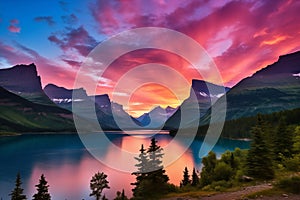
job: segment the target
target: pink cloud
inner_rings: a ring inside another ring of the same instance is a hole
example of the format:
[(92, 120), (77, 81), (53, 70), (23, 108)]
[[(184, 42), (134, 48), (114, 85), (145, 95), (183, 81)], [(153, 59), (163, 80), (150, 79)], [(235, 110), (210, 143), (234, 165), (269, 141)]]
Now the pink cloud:
[(7, 61), (11, 66), (5, 66), (10, 67), (19, 64), (28, 64), (34, 62), (37, 67), (38, 73), (41, 77), (42, 85), (44, 86), (49, 83), (53, 83), (59, 85), (70, 88), (72, 88), (76, 73), (75, 69), (66, 68), (62, 67), (62, 64), (48, 59), (42, 56), (34, 50), (24, 46), (20, 44), (16, 44), (16, 47), (13, 47), (2, 42), (0, 42), (0, 57)]
[(9, 31), (13, 33), (19, 33), (21, 29), (22, 28), (12, 25), (11, 24), (8, 28)]
[(8, 26), (8, 30), (13, 33), (19, 33), (21, 30), (21, 28), (16, 25), (20, 23), (19, 22), (17, 19), (12, 19), (14, 20), (10, 20), (10, 26)]
[[(130, 28), (146, 26), (157, 26), (169, 28), (182, 32), (193, 38), (206, 48), (213, 58), (219, 68), (224, 80), (227, 85), (232, 86), (246, 76), (250, 75), (254, 72), (262, 67), (275, 61), (279, 55), (285, 54), (300, 49), (300, 43), (298, 42), (300, 27), (297, 22), (300, 21), (300, 16), (298, 13), (300, 9), (300, 2), (298, 1), (240, 1), (218, 1), (218, 3), (212, 2), (190, 1), (172, 1), (172, 3), (165, 1), (153, 1), (141, 4), (139, 3), (126, 4), (122, 1), (118, 3), (114, 1), (107, 3), (99, 0), (96, 4), (91, 7), (91, 11), (95, 20), (99, 25), (99, 32), (104, 33), (109, 35)], [(138, 58), (133, 61), (139, 63)], [(129, 65), (128, 61), (122, 65)]]
[(54, 43), (60, 47), (64, 52), (71, 52), (74, 50), (78, 52), (81, 56), (87, 56), (88, 53), (97, 45), (97, 41), (91, 36), (89, 34), (86, 29), (82, 26), (78, 28), (69, 30), (68, 32), (61, 35), (52, 35), (48, 37), (48, 40)]

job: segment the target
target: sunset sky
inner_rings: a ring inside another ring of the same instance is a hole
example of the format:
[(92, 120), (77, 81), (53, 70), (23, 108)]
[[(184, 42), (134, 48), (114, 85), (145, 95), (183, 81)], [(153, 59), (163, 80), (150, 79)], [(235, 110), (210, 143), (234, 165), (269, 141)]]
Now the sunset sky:
[[(102, 41), (124, 30), (141, 27), (162, 27), (172, 29), (185, 34), (192, 38), (205, 48), (216, 64), (221, 74), (225, 86), (232, 87), (243, 78), (252, 74), (263, 67), (276, 61), (279, 55), (285, 54), (300, 50), (300, 1), (285, 0), (279, 1), (275, 0), (263, 1), (252, 0), (238, 1), (211, 1), (153, 0), (148, 1), (136, 0), (130, 1), (123, 0), (101, 1), (85, 0), (38, 1), (30, 0), (24, 1), (14, 0), (8, 1), (0, 0), (0, 68), (7, 68), (17, 64), (29, 64), (33, 62), (37, 65), (38, 72), (41, 77), (43, 87), (49, 83), (53, 83), (68, 88), (72, 88), (76, 74), (81, 64), (92, 49)], [(113, 63), (100, 82), (102, 86), (97, 89), (97, 93), (107, 93), (112, 97), (111, 93), (117, 80), (127, 71), (141, 64), (150, 63), (158, 63), (170, 66), (180, 72), (190, 83), (193, 78), (201, 78), (189, 65), (184, 59), (171, 53), (153, 50), (139, 50), (122, 56)], [(153, 84), (141, 87), (133, 94), (130, 106), (124, 108), (129, 109), (132, 115), (138, 115), (151, 109), (154, 105), (175, 106), (180, 103), (168, 88)], [(190, 91), (185, 91), (183, 96), (187, 96)], [(171, 82), (173, 77), (166, 76)], [(153, 98), (148, 98), (153, 94)]]

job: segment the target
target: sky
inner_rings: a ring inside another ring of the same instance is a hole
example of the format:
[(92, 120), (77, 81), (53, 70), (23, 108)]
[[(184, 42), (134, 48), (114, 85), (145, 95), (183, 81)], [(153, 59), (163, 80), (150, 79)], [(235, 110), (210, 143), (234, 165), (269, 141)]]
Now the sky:
[[(276, 61), (278, 56), (300, 50), (300, 14), (300, 1), (294, 0), (267, 0), (263, 1), (253, 0), (234, 1), (178, 0), (113, 0), (109, 1), (101, 0), (62, 0), (58, 1), (52, 0), (39, 1), (29, 0), (25, 1), (17, 0), (6, 1), (0, 0), (0, 68), (7, 68), (20, 63), (26, 64), (35, 63), (42, 82), (43, 87), (50, 83), (69, 88), (73, 88), (75, 77), (86, 57), (98, 44), (123, 31), (143, 27), (159, 27), (168, 28), (185, 34), (196, 41), (204, 48), (215, 63), (221, 75), (224, 85), (231, 87), (244, 78), (251, 75), (258, 70)], [(131, 52), (121, 56), (115, 60), (101, 78), (97, 90), (98, 94), (107, 93), (115, 101), (124, 105), (126, 102), (118, 102), (118, 98), (114, 99), (112, 94), (115, 86), (119, 79), (130, 70), (139, 65), (149, 63), (157, 63), (170, 66), (184, 76), (189, 84), (194, 79), (201, 79), (198, 73), (190, 67), (190, 63), (179, 56), (172, 53), (154, 49), (145, 49)], [(158, 105), (165, 107), (169, 105), (176, 107), (190, 94), (187, 87), (181, 88), (181, 98), (167, 87), (154, 83), (138, 86), (130, 95), (115, 91), (115, 96), (129, 95), (130, 103), (124, 107), (130, 114), (137, 116)], [(153, 76), (164, 75), (161, 71), (152, 72), (150, 67), (139, 74), (137, 72), (136, 78), (143, 78), (142, 74), (147, 74)], [(171, 82), (175, 82), (172, 76), (165, 74), (165, 78)], [(93, 91), (86, 90), (90, 95)]]

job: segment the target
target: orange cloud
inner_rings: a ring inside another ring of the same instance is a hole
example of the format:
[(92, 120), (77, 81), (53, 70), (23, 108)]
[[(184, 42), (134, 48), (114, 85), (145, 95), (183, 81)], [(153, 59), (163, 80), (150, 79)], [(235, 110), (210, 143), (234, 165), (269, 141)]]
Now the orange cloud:
[(279, 36), (275, 37), (273, 39), (269, 40), (267, 40), (263, 41), (262, 45), (266, 44), (267, 45), (273, 45), (285, 40), (289, 37), (286, 36)]
[(182, 103), (171, 90), (166, 87), (156, 84), (146, 84), (139, 88), (131, 95), (128, 108), (127, 109), (128, 113), (135, 117), (137, 117), (150, 110), (157, 106), (160, 106), (164, 108), (168, 106), (176, 107), (180, 105)]

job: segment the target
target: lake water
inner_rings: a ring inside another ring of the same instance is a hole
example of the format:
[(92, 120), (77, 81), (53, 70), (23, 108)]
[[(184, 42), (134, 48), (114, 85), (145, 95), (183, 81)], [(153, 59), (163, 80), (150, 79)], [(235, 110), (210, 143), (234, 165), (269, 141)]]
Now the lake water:
[[(24, 191), (29, 200), (36, 191), (34, 185), (37, 184), (41, 174), (45, 174), (46, 179), (50, 185), (49, 190), (53, 200), (62, 200), (66, 199), (70, 200), (93, 199), (89, 197), (90, 190), (89, 187), (89, 181), (94, 174), (99, 171), (107, 174), (109, 183), (111, 189), (103, 191), (109, 199), (113, 199), (116, 195), (116, 191), (121, 191), (124, 187), (126, 195), (130, 197), (132, 186), (129, 184), (135, 181), (135, 177), (128, 172), (120, 171), (107, 166), (92, 156), (82, 143), (78, 135), (74, 134), (24, 134), (24, 135), (4, 137), (0, 137), (0, 196), (3, 200), (10, 199), (8, 195), (14, 187), (16, 174), (20, 171), (23, 184)], [(142, 143), (147, 148), (150, 142), (150, 135), (136, 133), (132, 135), (125, 135), (121, 132), (106, 133), (112, 143), (108, 144), (99, 144), (97, 151), (103, 152), (109, 159), (113, 160), (121, 166), (126, 165), (133, 165), (137, 163), (124, 163), (119, 152), (114, 152), (112, 146), (116, 146), (123, 151), (132, 152), (137, 153)], [(182, 171), (186, 165), (191, 173), (193, 166), (200, 171), (201, 165), (201, 158), (199, 158), (199, 151), (202, 144), (202, 140), (194, 140), (190, 147), (175, 162), (165, 167), (171, 183), (178, 185), (182, 177)], [(218, 156), (227, 150), (233, 150), (237, 147), (244, 149), (249, 148), (249, 142), (226, 139), (220, 139), (213, 150)], [(155, 134), (159, 146), (165, 147), (173, 140), (168, 134)], [(171, 153), (175, 155), (184, 149), (184, 143), (176, 141), (175, 147)]]

